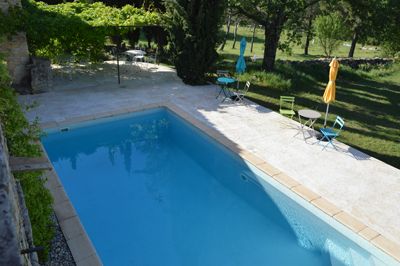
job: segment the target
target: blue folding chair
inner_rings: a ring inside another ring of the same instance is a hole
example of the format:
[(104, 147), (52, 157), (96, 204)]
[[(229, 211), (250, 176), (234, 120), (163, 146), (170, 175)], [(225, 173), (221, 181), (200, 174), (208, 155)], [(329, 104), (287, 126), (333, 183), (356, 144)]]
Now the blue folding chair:
[(322, 140), (326, 139), (328, 142), (323, 148), (323, 151), (330, 143), (336, 150), (336, 146), (335, 146), (332, 141), (339, 136), (340, 132), (344, 126), (344, 120), (339, 116), (337, 116), (332, 128), (321, 128), (320, 130), (323, 135), (323, 137), (319, 140), (319, 144)]

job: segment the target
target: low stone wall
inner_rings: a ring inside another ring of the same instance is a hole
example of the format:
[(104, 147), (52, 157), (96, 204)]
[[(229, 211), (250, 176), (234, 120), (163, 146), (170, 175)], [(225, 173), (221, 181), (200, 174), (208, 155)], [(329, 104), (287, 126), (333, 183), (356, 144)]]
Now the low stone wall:
[[(390, 64), (394, 62), (394, 59), (388, 58), (356, 58), (358, 59), (350, 58), (337, 58), (340, 64), (349, 66), (352, 68), (357, 69), (362, 65), (373, 65), (371, 66), (385, 65)], [(321, 58), (317, 59), (311, 60), (298, 61), (282, 60), (278, 60), (278, 61), (294, 65), (320, 65), (329, 66), (329, 64), (331, 60), (330, 58)]]
[(15, 266), (26, 265), (39, 266), (38, 259), (36, 252), (21, 255), (22, 250), (33, 247), (32, 231), (27, 209), (25, 205), (24, 197), (19, 182), (15, 179), (10, 170), (9, 163), (9, 155), (1, 125), (0, 123), (0, 214), (0, 265), (11, 265)]
[(51, 61), (48, 59), (36, 57), (32, 56), (31, 58), (32, 64), (28, 65), (30, 69), (31, 77), (31, 89), (28, 93), (34, 94), (39, 93), (46, 92), (50, 90), (52, 86), (52, 80), (53, 82), (52, 76)]

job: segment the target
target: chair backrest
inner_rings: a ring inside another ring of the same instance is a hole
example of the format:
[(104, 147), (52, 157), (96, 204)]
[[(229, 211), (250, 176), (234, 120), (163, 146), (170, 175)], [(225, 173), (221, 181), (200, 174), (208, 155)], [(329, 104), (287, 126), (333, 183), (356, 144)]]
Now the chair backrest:
[(344, 123), (345, 124), (343, 119), (339, 116), (337, 116), (333, 125), (332, 128), (333, 129), (337, 128), (337, 132), (336, 130), (337, 135), (339, 135), (339, 133), (342, 129), (344, 127)]
[(246, 83), (243, 89), (243, 94), (246, 94), (247, 93), (249, 89), (251, 84), (250, 83), (249, 81), (246, 81)]
[(294, 109), (294, 105), (295, 97), (291, 96), (280, 96), (280, 109), (288, 109), (292, 110)]
[(230, 77), (230, 74), (228, 70), (216, 70), (216, 73), (218, 77)]

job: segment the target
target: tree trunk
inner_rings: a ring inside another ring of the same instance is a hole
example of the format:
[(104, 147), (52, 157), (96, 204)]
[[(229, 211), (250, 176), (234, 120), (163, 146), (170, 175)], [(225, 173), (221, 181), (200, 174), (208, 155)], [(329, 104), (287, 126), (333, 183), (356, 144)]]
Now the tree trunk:
[(356, 31), (355, 31), (353, 35), (351, 46), (349, 52), (348, 57), (351, 57), (351, 59), (354, 55), (355, 50), (357, 41), (358, 39), (358, 35)]
[(312, 31), (312, 27), (313, 17), (311, 16), (310, 15), (307, 27), (307, 31), (305, 44), (304, 51), (304, 55), (308, 55), (309, 53), (308, 54), (310, 39), (311, 41)]
[(281, 32), (281, 27), (283, 23), (282, 21), (282, 24), (276, 21), (274, 21), (274, 22), (265, 26), (265, 44), (263, 61), (262, 66), (266, 71), (273, 71), (276, 57), (277, 50)]
[(240, 19), (236, 20), (235, 24), (234, 37), (232, 48), (233, 49), (235, 49), (236, 42), (237, 40), (236, 41), (237, 37), (237, 31), (240, 20), (238, 20)]
[(220, 48), (221, 52), (224, 49), (226, 42), (230, 32), (231, 20), (231, 14), (229, 14), (228, 17), (228, 19), (226, 27), (226, 33), (222, 44)]
[(256, 22), (253, 27), (252, 35), (251, 44), (250, 51), (252, 54), (253, 50), (253, 47), (255, 35), (256, 26)]

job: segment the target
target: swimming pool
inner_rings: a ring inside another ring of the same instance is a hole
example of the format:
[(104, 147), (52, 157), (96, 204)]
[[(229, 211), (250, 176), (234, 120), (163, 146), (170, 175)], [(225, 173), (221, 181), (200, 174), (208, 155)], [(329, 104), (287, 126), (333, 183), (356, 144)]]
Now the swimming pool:
[(63, 185), (104, 265), (352, 265), (395, 265), (394, 260), (342, 225), (320, 211), (268, 176), (192, 126), (167, 109), (160, 108), (110, 119), (74, 125), (63, 131), (50, 130), (42, 142), (61, 180)]

